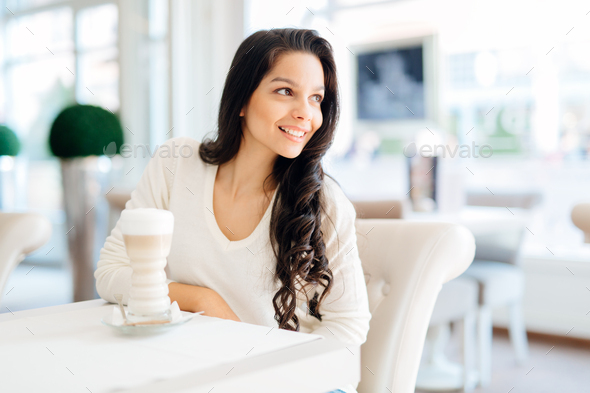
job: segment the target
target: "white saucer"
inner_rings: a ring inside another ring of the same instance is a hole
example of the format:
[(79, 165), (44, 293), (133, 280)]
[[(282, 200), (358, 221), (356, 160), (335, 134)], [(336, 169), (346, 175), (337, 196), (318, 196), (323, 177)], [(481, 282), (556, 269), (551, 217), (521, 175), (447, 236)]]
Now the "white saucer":
[(119, 306), (115, 305), (112, 313), (106, 315), (100, 320), (103, 324), (112, 328), (124, 334), (131, 334), (135, 335), (140, 334), (153, 334), (167, 331), (175, 327), (183, 324), (192, 319), (194, 315), (198, 315), (203, 313), (203, 311), (195, 313), (180, 311), (175, 301), (171, 306), (171, 309), (176, 309), (172, 312), (173, 320), (168, 322), (153, 324), (135, 324), (125, 325), (120, 314)]

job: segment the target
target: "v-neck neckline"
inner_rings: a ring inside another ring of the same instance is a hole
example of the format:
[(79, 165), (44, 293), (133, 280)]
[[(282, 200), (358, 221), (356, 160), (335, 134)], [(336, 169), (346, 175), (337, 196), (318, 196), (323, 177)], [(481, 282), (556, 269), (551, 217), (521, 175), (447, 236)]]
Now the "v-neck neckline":
[(213, 201), (215, 181), (219, 166), (217, 165), (207, 164), (207, 174), (204, 188), (205, 214), (207, 223), (213, 236), (218, 242), (224, 250), (233, 250), (248, 246), (256, 240), (265, 227), (269, 228), (270, 218), (272, 211), (272, 207), (276, 196), (277, 190), (275, 189), (271, 200), (262, 218), (252, 233), (247, 237), (238, 241), (230, 241), (220, 229), (214, 216)]

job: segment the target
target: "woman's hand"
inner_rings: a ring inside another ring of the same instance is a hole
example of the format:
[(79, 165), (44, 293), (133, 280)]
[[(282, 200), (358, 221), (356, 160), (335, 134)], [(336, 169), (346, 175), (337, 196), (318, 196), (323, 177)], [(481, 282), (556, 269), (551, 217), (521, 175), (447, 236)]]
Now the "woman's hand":
[(177, 301), (181, 310), (191, 312), (195, 312), (204, 311), (204, 315), (225, 319), (232, 320), (240, 322), (240, 320), (225, 301), (218, 293), (211, 289), (203, 287), (172, 282), (168, 285), (169, 289), (169, 295), (171, 302)]

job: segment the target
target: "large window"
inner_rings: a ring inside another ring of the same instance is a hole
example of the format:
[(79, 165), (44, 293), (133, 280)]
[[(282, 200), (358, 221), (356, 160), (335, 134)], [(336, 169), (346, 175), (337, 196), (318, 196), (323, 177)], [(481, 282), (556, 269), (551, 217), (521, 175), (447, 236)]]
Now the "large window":
[[(53, 220), (54, 235), (49, 243), (35, 253), (34, 258), (62, 263), (66, 260), (66, 232), (59, 161), (51, 155), (48, 143), (49, 130), (54, 119), (63, 108), (74, 103), (97, 105), (105, 108), (118, 115), (123, 123), (126, 141), (158, 145), (172, 136), (169, 115), (169, 49), (168, 0), (148, 0), (144, 2), (124, 2), (117, 0), (0, 0), (0, 124), (6, 124), (16, 132), (22, 143), (21, 154), (15, 159), (0, 159), (0, 209), (23, 211), (38, 211)], [(126, 162), (140, 175), (140, 165), (147, 162)], [(134, 179), (131, 175), (124, 177), (124, 186), (132, 188)], [(114, 182), (119, 174), (116, 170), (112, 177)]]
[[(0, 2), (2, 6), (0, 27), (2, 40), (0, 55), (0, 123), (6, 124), (15, 131), (21, 141), (22, 149), (12, 165), (9, 176), (3, 176), (5, 187), (9, 185), (15, 198), (4, 198), (2, 208), (9, 210), (39, 211), (51, 218), (56, 229), (66, 220), (63, 213), (60, 168), (58, 160), (52, 157), (48, 143), (49, 130), (54, 119), (63, 108), (74, 103), (100, 105), (116, 113), (119, 109), (118, 7), (116, 2), (78, 1), (22, 0)], [(65, 241), (58, 241), (48, 259), (64, 261)]]
[(525, 252), (543, 257), (587, 255), (588, 249), (582, 242), (582, 233), (571, 223), (570, 212), (575, 203), (582, 201), (590, 195), (590, 183), (582, 180), (590, 178), (590, 110), (590, 59), (583, 55), (588, 47), (588, 41), (572, 42), (563, 40), (547, 48), (546, 52), (536, 53), (529, 48), (499, 48), (495, 50), (449, 54), (446, 59), (448, 63), (448, 88), (445, 97), (445, 108), (450, 115), (448, 131), (456, 136), (459, 143), (494, 146), (494, 156), (487, 160), (473, 160), (467, 165), (474, 174), (465, 178), (468, 188), (476, 190), (521, 191), (534, 190), (542, 193), (543, 201), (526, 233)]
[(170, 132), (169, 105), (170, 105), (169, 90), (169, 57), (168, 0), (150, 0), (148, 9), (149, 29), (148, 35), (149, 55), (149, 126), (150, 134), (149, 139), (152, 146), (158, 145), (162, 143), (167, 139), (173, 136), (173, 132)]

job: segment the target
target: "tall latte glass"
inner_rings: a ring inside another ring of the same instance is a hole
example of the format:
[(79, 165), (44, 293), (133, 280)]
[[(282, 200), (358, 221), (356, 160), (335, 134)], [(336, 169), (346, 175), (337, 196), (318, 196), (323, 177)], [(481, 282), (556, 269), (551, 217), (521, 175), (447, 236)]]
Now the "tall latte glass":
[(121, 215), (121, 229), (126, 249), (133, 271), (131, 279), (131, 286), (128, 303), (128, 321), (135, 322), (165, 320), (170, 320), (170, 300), (166, 283), (166, 274), (164, 270), (167, 262), (166, 258), (170, 252), (174, 221), (173, 215), (170, 211), (151, 208), (137, 208), (139, 209), (124, 210)]

